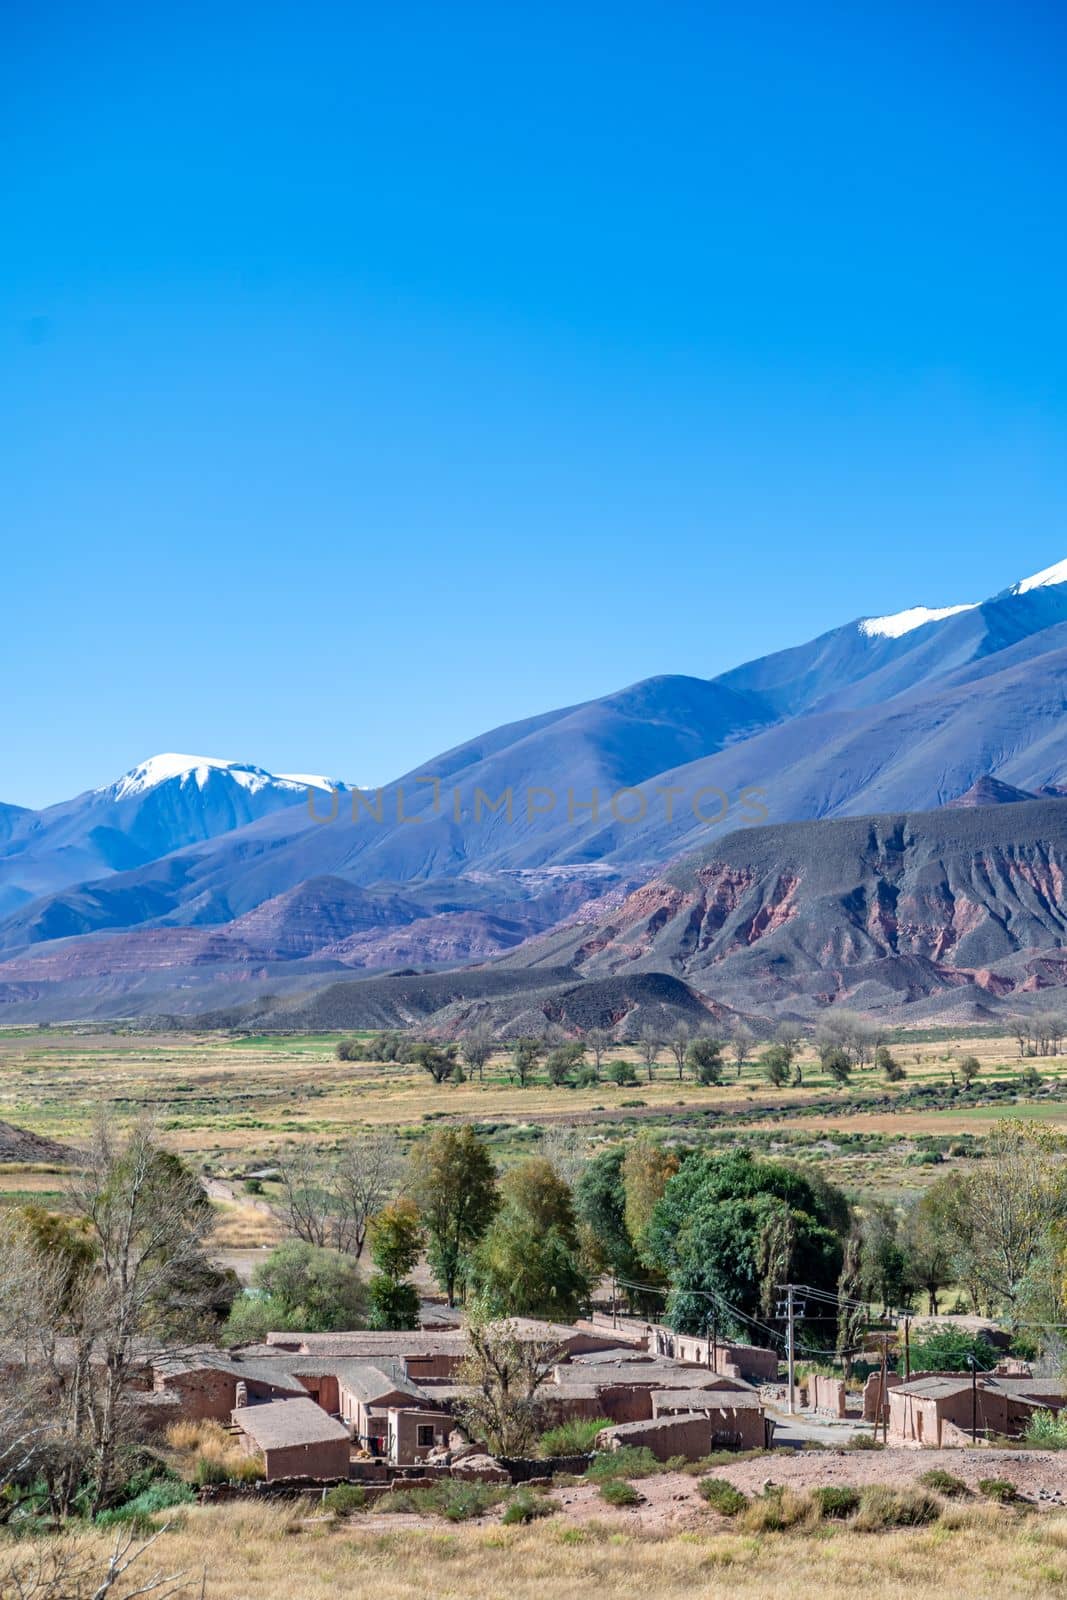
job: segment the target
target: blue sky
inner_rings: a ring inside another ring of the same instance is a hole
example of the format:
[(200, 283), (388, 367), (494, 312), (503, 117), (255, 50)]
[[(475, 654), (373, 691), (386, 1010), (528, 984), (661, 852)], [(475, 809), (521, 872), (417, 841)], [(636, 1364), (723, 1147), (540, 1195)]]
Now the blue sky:
[(975, 600), (1067, 555), (1064, 19), (1056, 5), (501, 5), (76, 7), (44, 3), (10, 15), (1, 86), (7, 241), (0, 257), (6, 712), (0, 755), (0, 800), (40, 805), (104, 781), (151, 753), (172, 748), (369, 781), (388, 778), (489, 726), (668, 671), (705, 676), (862, 614)]

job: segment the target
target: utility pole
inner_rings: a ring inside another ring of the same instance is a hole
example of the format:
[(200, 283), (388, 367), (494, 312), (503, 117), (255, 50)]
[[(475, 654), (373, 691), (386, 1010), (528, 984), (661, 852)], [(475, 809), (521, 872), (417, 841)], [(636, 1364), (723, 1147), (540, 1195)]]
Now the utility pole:
[(910, 1380), (911, 1373), (910, 1360), (910, 1315), (905, 1315), (904, 1322), (904, 1343), (905, 1365), (905, 1381)]
[(613, 1273), (612, 1282), (612, 1324), (613, 1328), (617, 1328), (618, 1324), (617, 1309), (617, 1283), (615, 1275)]
[(977, 1361), (973, 1354), (966, 1357), (970, 1367), (972, 1379), (972, 1444), (977, 1444)]
[(795, 1316), (796, 1312), (795, 1285), (777, 1285), (777, 1292), (786, 1296), (784, 1304), (780, 1302), (776, 1305), (776, 1316), (780, 1318), (784, 1316), (787, 1320), (787, 1411), (791, 1416), (795, 1410)]

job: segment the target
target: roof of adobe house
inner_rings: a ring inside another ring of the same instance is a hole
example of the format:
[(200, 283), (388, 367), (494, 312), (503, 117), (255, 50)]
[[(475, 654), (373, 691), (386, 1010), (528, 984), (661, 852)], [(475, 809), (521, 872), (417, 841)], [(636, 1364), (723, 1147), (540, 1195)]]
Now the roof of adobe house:
[[(390, 1331), (348, 1330), (325, 1332), (274, 1331), (267, 1334), (267, 1343), (271, 1348), (300, 1353), (371, 1358), (386, 1355), (399, 1359), (467, 1353), (468, 1344), (466, 1332), (461, 1328), (445, 1328), (436, 1330)], [(576, 1339), (595, 1337), (610, 1341), (610, 1336), (535, 1318), (518, 1317), (507, 1319), (506, 1325), (520, 1342), (541, 1342), (563, 1346)]]
[(601, 1431), (622, 1438), (643, 1434), (651, 1430), (662, 1430), (667, 1431), (681, 1423), (691, 1421), (710, 1422), (707, 1413), (701, 1410), (674, 1413), (647, 1420), (615, 1424), (606, 1427)]
[(401, 1360), (438, 1355), (462, 1355), (467, 1349), (466, 1335), (460, 1331), (406, 1332), (378, 1332), (354, 1330), (322, 1333), (270, 1333), (267, 1337), (271, 1348), (279, 1354), (348, 1357), (372, 1360), (383, 1357)]
[(675, 1407), (684, 1412), (726, 1411), (738, 1409), (764, 1409), (759, 1395), (755, 1390), (742, 1391), (709, 1389), (698, 1390), (668, 1389), (654, 1391), (651, 1398), (654, 1408), (664, 1410), (668, 1407)]
[[(1040, 1403), (1064, 1398), (1061, 1384), (1052, 1378), (1046, 1380), (978, 1373), (977, 1387), (980, 1392), (996, 1391), (1011, 1397)], [(912, 1395), (923, 1398), (945, 1398), (970, 1389), (972, 1385), (972, 1375), (968, 1372), (960, 1374), (940, 1373), (915, 1376), (889, 1391), (890, 1395)]]
[(263, 1357), (248, 1358), (242, 1353), (205, 1349), (200, 1351), (166, 1356), (153, 1363), (154, 1371), (165, 1377), (204, 1371), (221, 1371), (239, 1380), (256, 1382), (284, 1390), (294, 1395), (303, 1395), (308, 1392), (291, 1370), (291, 1358)]
[(382, 1367), (370, 1362), (344, 1361), (328, 1363), (336, 1373), (341, 1385), (363, 1402), (375, 1403), (390, 1395), (398, 1394), (410, 1399), (423, 1400), (428, 1398), (423, 1390), (409, 1379), (401, 1375), (393, 1375)]
[(310, 1398), (293, 1398), (234, 1409), (233, 1416), (235, 1423), (263, 1450), (349, 1439), (348, 1429), (324, 1411)]

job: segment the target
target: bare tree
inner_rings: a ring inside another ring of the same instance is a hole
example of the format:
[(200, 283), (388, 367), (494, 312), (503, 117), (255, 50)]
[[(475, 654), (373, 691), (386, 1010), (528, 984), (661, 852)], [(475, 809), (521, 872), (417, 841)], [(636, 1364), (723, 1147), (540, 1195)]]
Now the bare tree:
[(675, 1061), (679, 1080), (683, 1080), (686, 1055), (693, 1036), (692, 1030), (686, 1021), (680, 1019), (671, 1031), (667, 1042), (668, 1048)]
[(545, 1129), (540, 1146), (540, 1153), (551, 1165), (558, 1176), (572, 1189), (577, 1182), (589, 1161), (589, 1143), (575, 1128), (564, 1125), (556, 1125)]
[(109, 1122), (101, 1121), (94, 1131), (84, 1168), (68, 1187), (68, 1201), (74, 1214), (84, 1222), (95, 1253), (92, 1275), (96, 1326), (87, 1329), (101, 1369), (94, 1388), (92, 1411), (95, 1479), (93, 1515), (108, 1503), (123, 1426), (128, 1424), (130, 1386), (148, 1348), (161, 1347), (204, 1336), (207, 1301), (199, 1289), (207, 1277), (203, 1245), (214, 1224), (213, 1212), (199, 1179), (177, 1157), (157, 1144), (151, 1124), (143, 1120), (123, 1139)]
[(597, 1077), (599, 1078), (604, 1055), (610, 1047), (612, 1042), (612, 1036), (609, 1030), (599, 1027), (588, 1029), (585, 1035), (585, 1041), (592, 1055)]
[(646, 1067), (648, 1082), (653, 1082), (653, 1071), (663, 1045), (662, 1037), (658, 1028), (651, 1024), (644, 1024), (640, 1030), (638, 1041), (641, 1057)]
[(291, 1232), (298, 1238), (317, 1247), (332, 1248), (359, 1259), (364, 1251), (370, 1219), (386, 1204), (398, 1185), (401, 1166), (400, 1150), (394, 1135), (382, 1131), (345, 1142), (332, 1157), (323, 1157), (304, 1145), (278, 1165), (285, 1198), (285, 1217)]
[(1017, 1319), (1019, 1302), (1030, 1274), (1046, 1246), (1051, 1227), (1067, 1218), (1067, 1178), (1061, 1160), (1062, 1141), (1050, 1127), (1005, 1122), (995, 1127), (989, 1135), (987, 1153), (967, 1182), (967, 1226), (979, 1246), (976, 1263), (979, 1280), (989, 1295), (1006, 1303), (1013, 1325)]
[(737, 1076), (740, 1077), (743, 1064), (747, 1060), (755, 1041), (755, 1034), (744, 1024), (738, 1024), (731, 1035), (730, 1044), (731, 1053), (735, 1064)]
[(464, 1062), (472, 1075), (476, 1070), (480, 1081), (484, 1080), (484, 1069), (491, 1056), (493, 1045), (493, 1032), (489, 1023), (483, 1020), (474, 1024), (461, 1041), (461, 1051)]
[[(133, 1534), (120, 1534), (104, 1567), (72, 1541), (44, 1544), (24, 1541), (17, 1555), (0, 1573), (0, 1593), (12, 1600), (105, 1600), (130, 1570), (171, 1526), (168, 1522), (146, 1539), (137, 1540)], [(141, 1580), (140, 1575), (132, 1579), (133, 1587), (122, 1584), (122, 1600), (134, 1600), (151, 1595), (156, 1600), (176, 1600), (180, 1596), (198, 1595), (202, 1600), (206, 1592), (206, 1571), (196, 1583), (184, 1572), (166, 1574), (158, 1572)]]
[(394, 1133), (382, 1131), (345, 1142), (339, 1151), (333, 1169), (334, 1222), (331, 1243), (334, 1248), (360, 1259), (363, 1252), (371, 1220), (387, 1203), (398, 1186), (402, 1164), (399, 1146)]
[(549, 1374), (562, 1357), (562, 1349), (556, 1342), (520, 1339), (513, 1322), (490, 1322), (472, 1318), (467, 1328), (468, 1352), (456, 1372), (457, 1382), (471, 1386), (473, 1393), (458, 1406), (460, 1417), (472, 1438), (483, 1443), (496, 1455), (514, 1457), (527, 1455), (540, 1429), (540, 1409), (537, 1397)]

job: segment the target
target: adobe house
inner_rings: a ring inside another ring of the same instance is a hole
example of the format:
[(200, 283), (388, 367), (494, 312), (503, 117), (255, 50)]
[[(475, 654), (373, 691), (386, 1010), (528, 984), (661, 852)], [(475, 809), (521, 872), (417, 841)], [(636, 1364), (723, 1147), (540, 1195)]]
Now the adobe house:
[(1056, 1380), (1008, 1376), (998, 1372), (978, 1374), (976, 1384), (969, 1373), (921, 1374), (889, 1391), (888, 1438), (895, 1442), (937, 1449), (971, 1444), (972, 1421), (980, 1435), (993, 1434), (1016, 1436), (1023, 1434), (1034, 1412), (1043, 1408), (1057, 1412), (1067, 1404)]
[(648, 1348), (652, 1353), (675, 1360), (705, 1367), (726, 1376), (736, 1377), (755, 1384), (777, 1381), (779, 1361), (777, 1351), (727, 1340), (715, 1340), (677, 1332), (662, 1325), (651, 1325), (648, 1338)]
[(320, 1479), (348, 1478), (350, 1447), (348, 1428), (328, 1414), (309, 1397), (295, 1397), (234, 1408), (231, 1421), (239, 1431), (242, 1445), (249, 1454), (262, 1456), (266, 1480), (293, 1477)]
[(673, 1389), (655, 1392), (652, 1397), (654, 1419), (700, 1414), (712, 1424), (709, 1449), (732, 1448), (749, 1449), (770, 1447), (775, 1423), (767, 1418), (757, 1392), (719, 1390), (683, 1390)]
[[(628, 1446), (648, 1448), (657, 1460), (665, 1461), (675, 1456), (683, 1456), (690, 1460), (697, 1460), (711, 1452), (721, 1432), (722, 1414), (705, 1411), (685, 1411), (664, 1414), (647, 1421), (619, 1424), (603, 1430), (597, 1435), (596, 1446), (602, 1450), (616, 1450)], [(729, 1417), (730, 1422), (746, 1419), (738, 1429), (731, 1429), (731, 1443), (737, 1433), (748, 1433), (755, 1445), (762, 1446), (766, 1438), (763, 1414), (755, 1409), (738, 1408)]]

